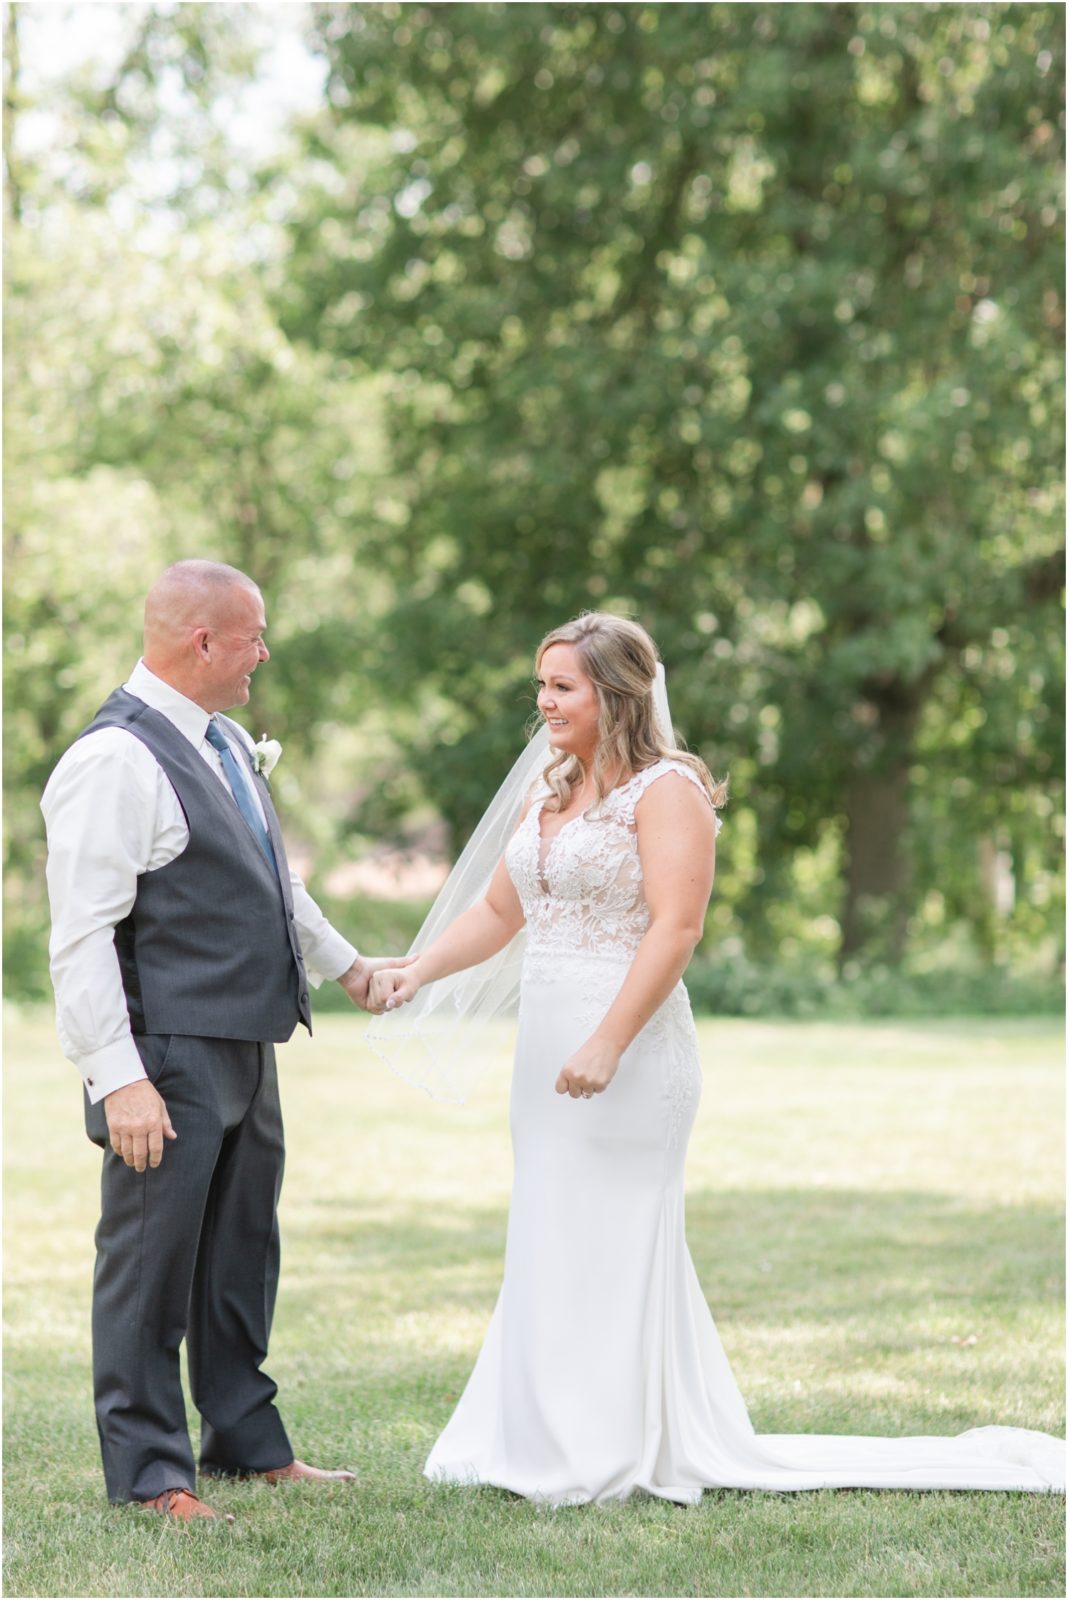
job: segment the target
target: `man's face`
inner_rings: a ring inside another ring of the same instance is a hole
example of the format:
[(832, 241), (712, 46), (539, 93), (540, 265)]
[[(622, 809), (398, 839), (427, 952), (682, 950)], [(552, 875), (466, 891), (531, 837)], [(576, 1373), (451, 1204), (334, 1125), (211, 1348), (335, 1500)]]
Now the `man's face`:
[(208, 630), (206, 645), (208, 658), (206, 690), (216, 704), (204, 709), (221, 710), (248, 703), (250, 695), (251, 675), (259, 664), (269, 659), (269, 652), (262, 637), (266, 624), (262, 597), (258, 591), (237, 585), (220, 600), (214, 619), (215, 626)]

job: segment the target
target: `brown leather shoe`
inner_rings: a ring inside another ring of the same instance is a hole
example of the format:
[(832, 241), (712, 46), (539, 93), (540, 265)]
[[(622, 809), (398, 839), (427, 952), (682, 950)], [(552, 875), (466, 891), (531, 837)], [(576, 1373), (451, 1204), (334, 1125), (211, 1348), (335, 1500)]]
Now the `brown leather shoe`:
[(230, 1514), (218, 1513), (201, 1501), (192, 1491), (182, 1487), (167, 1490), (154, 1498), (140, 1502), (142, 1508), (156, 1511), (180, 1521), (190, 1521), (198, 1519), (221, 1520), (232, 1524), (234, 1517)]
[(348, 1471), (319, 1469), (294, 1458), (287, 1466), (262, 1472), (257, 1475), (273, 1486), (283, 1481), (296, 1480), (318, 1482), (356, 1482), (356, 1474)]

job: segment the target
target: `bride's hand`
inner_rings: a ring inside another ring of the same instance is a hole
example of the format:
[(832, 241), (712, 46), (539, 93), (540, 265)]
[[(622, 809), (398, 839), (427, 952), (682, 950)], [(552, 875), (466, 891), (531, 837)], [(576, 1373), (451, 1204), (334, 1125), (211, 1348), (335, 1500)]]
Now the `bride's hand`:
[(422, 985), (414, 965), (403, 969), (387, 968), (376, 971), (372, 977), (369, 991), (370, 1009), (377, 1013), (393, 1010), (413, 998)]
[(380, 969), (395, 969), (405, 967), (414, 961), (416, 957), (408, 955), (371, 958), (359, 955), (351, 966), (337, 980), (354, 1004), (364, 1011), (374, 1012), (382, 1007), (376, 1007), (371, 1000), (370, 989), (373, 976)]
[(564, 1063), (554, 1088), (558, 1094), (567, 1094), (574, 1098), (589, 1098), (604, 1091), (610, 1083), (618, 1067), (621, 1053), (614, 1045), (593, 1037)]

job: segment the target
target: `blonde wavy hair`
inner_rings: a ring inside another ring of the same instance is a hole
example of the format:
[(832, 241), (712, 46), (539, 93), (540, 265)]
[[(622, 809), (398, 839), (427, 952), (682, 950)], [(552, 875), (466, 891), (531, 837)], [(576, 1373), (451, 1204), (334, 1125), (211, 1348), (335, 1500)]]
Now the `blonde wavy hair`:
[[(685, 750), (671, 746), (663, 736), (655, 713), (653, 693), (658, 657), (656, 646), (646, 631), (634, 621), (603, 612), (586, 612), (543, 637), (534, 660), (538, 671), (547, 648), (560, 643), (573, 646), (596, 690), (599, 704), (598, 739), (592, 771), (597, 805), (612, 786), (609, 780), (631, 775), (664, 758), (687, 766), (697, 777), (714, 808), (727, 800), (727, 783), (715, 781), (704, 762)], [(550, 810), (563, 811), (585, 775), (580, 760), (566, 752), (556, 752), (544, 770), (543, 777), (555, 800), (547, 802)]]

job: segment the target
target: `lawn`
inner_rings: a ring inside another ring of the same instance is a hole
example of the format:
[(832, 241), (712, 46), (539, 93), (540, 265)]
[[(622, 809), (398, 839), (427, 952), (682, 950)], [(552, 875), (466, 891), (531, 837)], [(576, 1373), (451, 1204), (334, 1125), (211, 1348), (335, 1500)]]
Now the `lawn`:
[[(361, 1019), (332, 1016), (280, 1052), (289, 1155), (283, 1206), (283, 1273), (269, 1366), (298, 1455), (358, 1471), (355, 1489), (212, 1485), (212, 1502), (236, 1513), (236, 1525), (182, 1528), (104, 1500), (91, 1403), (88, 1314), (99, 1158), (82, 1133), (78, 1078), (59, 1055), (49, 1015), (8, 1011), (5, 1112), (5, 1584), (7, 1596), (539, 1595), (990, 1596), (1064, 1594), (1062, 1498), (1020, 1493), (821, 1491), (784, 1495), (714, 1491), (694, 1510), (652, 1501), (547, 1512), (502, 1493), (430, 1487), (420, 1469), (474, 1359), (499, 1283), (510, 1175), (506, 1042), (475, 1103), (462, 1110), (435, 1104), (390, 1076), (363, 1045)], [(688, 1231), (695, 1262), (758, 1432), (949, 1433), (992, 1422), (1063, 1431), (1062, 1096), (1060, 1029), (1053, 1021), (946, 1020), (936, 1024), (701, 1023), (705, 1088), (688, 1167)]]

